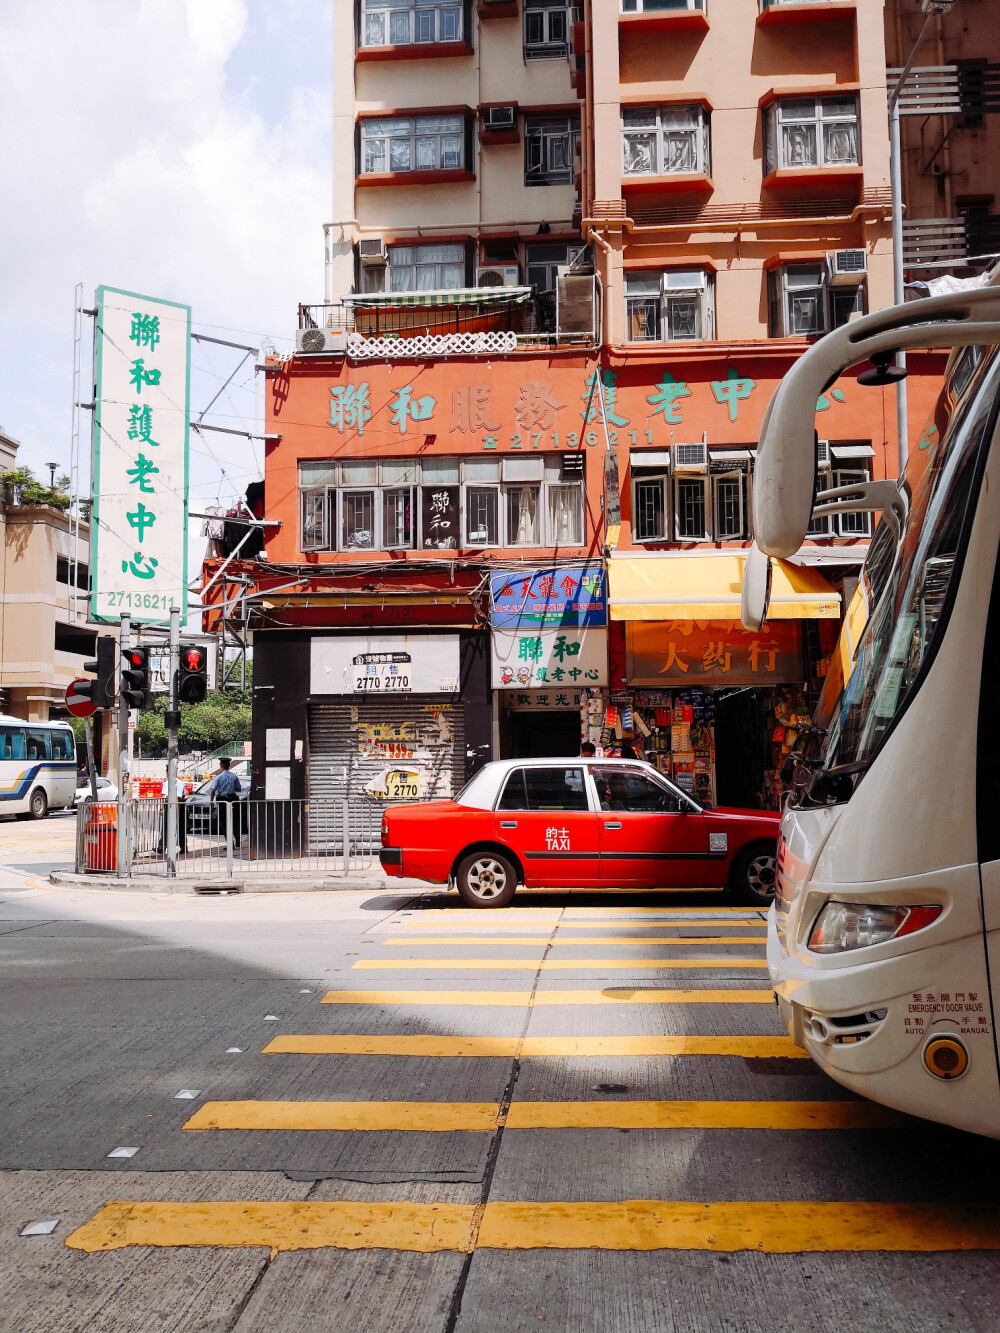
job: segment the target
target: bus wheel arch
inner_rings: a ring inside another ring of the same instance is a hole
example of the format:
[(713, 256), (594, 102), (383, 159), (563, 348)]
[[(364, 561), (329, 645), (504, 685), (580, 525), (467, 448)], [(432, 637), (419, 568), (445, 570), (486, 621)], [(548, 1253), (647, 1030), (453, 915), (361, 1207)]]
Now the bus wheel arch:
[(773, 901), (776, 886), (777, 870), (777, 844), (764, 840), (759, 840), (743, 846), (733, 859), (730, 871), (728, 891), (733, 898), (748, 905), (767, 906)]
[(37, 787), (32, 790), (29, 799), (28, 810), (19, 818), (37, 820), (45, 818), (49, 811), (48, 799), (43, 787)]

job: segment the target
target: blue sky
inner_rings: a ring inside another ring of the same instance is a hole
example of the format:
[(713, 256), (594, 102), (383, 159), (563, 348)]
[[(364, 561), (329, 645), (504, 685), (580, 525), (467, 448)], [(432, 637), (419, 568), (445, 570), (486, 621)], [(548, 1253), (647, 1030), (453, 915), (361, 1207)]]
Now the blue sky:
[[(0, 116), (5, 127), (4, 196), (0, 222), (0, 425), (22, 443), (18, 458), (46, 477), (45, 462), (69, 465), (74, 286), (82, 280), (86, 307), (101, 283), (191, 304), (194, 330), (259, 346), (265, 338), (280, 349), (293, 344), (297, 302), (320, 302), (323, 291), (323, 223), (329, 218), (331, 4), (341, 0), (49, 0), (36, 4), (0, 7)], [(261, 470), (261, 446), (221, 435), (192, 436), (192, 508), (235, 498)], [(262, 387), (246, 367), (233, 390), (207, 418), (218, 424), (259, 427)], [(192, 410), (204, 408), (234, 363), (226, 349), (194, 347), (192, 358)], [(204, 543), (192, 536), (191, 556), (199, 561)], [(84, 399), (90, 371), (88, 346), (84, 364)]]

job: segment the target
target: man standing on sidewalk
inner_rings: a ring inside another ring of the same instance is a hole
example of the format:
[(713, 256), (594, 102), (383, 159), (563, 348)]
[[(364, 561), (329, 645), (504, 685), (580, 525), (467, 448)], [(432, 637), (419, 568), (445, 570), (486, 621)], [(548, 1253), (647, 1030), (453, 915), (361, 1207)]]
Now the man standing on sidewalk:
[[(212, 781), (209, 788), (210, 802), (237, 804), (239, 800), (240, 784), (238, 777), (231, 770), (231, 759), (223, 756), (220, 760), (221, 770)], [(242, 831), (238, 811), (234, 811), (232, 818), (233, 838), (235, 843), (242, 840)]]

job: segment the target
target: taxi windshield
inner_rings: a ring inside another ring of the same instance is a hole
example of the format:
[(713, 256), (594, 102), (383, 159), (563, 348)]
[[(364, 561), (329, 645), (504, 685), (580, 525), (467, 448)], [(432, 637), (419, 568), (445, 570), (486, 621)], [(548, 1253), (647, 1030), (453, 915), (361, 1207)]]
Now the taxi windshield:
[(945, 385), (934, 412), (908, 462), (903, 488), (909, 506), (897, 540), (891, 524), (883, 519), (872, 542), (863, 575), (863, 590), (869, 614), (852, 663), (843, 663), (828, 684), (816, 715), (817, 726), (827, 728), (819, 759), (824, 769), (849, 766), (858, 770), (868, 765), (912, 692), (947, 617), (949, 598), (962, 558), (968, 527), (967, 518), (974, 511), (981, 454), (990, 437), (1000, 382), (1000, 355), (992, 354), (970, 376), (960, 375), (967, 354), (963, 354)]

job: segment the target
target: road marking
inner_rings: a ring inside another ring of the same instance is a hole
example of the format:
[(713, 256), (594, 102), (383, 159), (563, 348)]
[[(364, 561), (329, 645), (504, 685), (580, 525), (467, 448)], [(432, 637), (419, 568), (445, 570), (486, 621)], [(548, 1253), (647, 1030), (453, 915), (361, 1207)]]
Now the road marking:
[[(513, 1250), (537, 1249), (754, 1251), (767, 1253), (1000, 1251), (1000, 1225), (994, 1205), (962, 1205), (814, 1202), (710, 1202), (629, 1200), (618, 1202), (490, 1202), (483, 1208), (477, 1248)], [(428, 1253), (443, 1251), (471, 1252), (475, 1206), (456, 1204), (325, 1202), (161, 1202), (127, 1201), (108, 1204), (66, 1239), (67, 1247), (91, 1253), (130, 1247), (262, 1247), (276, 1253), (322, 1248), (391, 1250)]]
[(690, 1035), (553, 1037), (493, 1037), (418, 1035), (303, 1035), (281, 1035), (263, 1048), (263, 1054), (323, 1054), (446, 1057), (597, 1057), (716, 1055), (750, 1058), (790, 1057), (808, 1059), (808, 1054), (787, 1037), (741, 1035), (711, 1036)]
[(619, 970), (671, 969), (694, 968), (704, 969), (715, 968), (738, 969), (767, 967), (767, 959), (740, 957), (731, 958), (609, 959), (598, 958), (580, 959), (460, 959), (360, 959), (352, 967), (358, 970), (402, 970), (406, 969), (459, 970)]
[[(619, 1101), (581, 1102), (514, 1102), (507, 1111), (506, 1129), (700, 1129), (821, 1130), (896, 1128), (909, 1124), (908, 1118), (877, 1104), (862, 1101), (804, 1102), (724, 1101)], [(219, 1130), (465, 1132), (491, 1132), (499, 1123), (500, 1107), (493, 1102), (275, 1101), (218, 1101), (206, 1103), (182, 1127), (190, 1131)]]
[[(558, 990), (537, 992), (534, 997), (534, 1006), (592, 1005), (635, 1003), (678, 1004), (706, 1003), (721, 1004), (774, 1004), (773, 991), (767, 990), (734, 989), (730, 990), (706, 989), (684, 990), (660, 988), (631, 989), (623, 987), (600, 990)], [(379, 991), (340, 990), (326, 992), (320, 1003), (329, 1004), (368, 1005), (388, 1006), (399, 1005), (526, 1007), (531, 999), (531, 992), (490, 990), (395, 990)]]
[(766, 934), (752, 936), (723, 937), (717, 936), (692, 937), (676, 936), (657, 937), (643, 936), (596, 936), (553, 938), (549, 935), (533, 937), (519, 936), (437, 936), (416, 938), (410, 937), (392, 937), (380, 941), (387, 946), (452, 946), (475, 945), (479, 946), (506, 945), (530, 947), (542, 949), (548, 946), (584, 946), (647, 945), (653, 947), (682, 945), (709, 946), (740, 944), (766, 944)]
[[(582, 931), (591, 930), (600, 925), (615, 926), (628, 930), (666, 926), (672, 929), (711, 927), (715, 929), (735, 930), (757, 927), (765, 931), (767, 922), (758, 918), (721, 920), (715, 919), (693, 920), (662, 919), (650, 920), (623, 920), (561, 921), (552, 923), (559, 931), (570, 930)], [(454, 922), (413, 920), (402, 923), (407, 931), (439, 931), (446, 925), (452, 925), (457, 930), (482, 930), (487, 928), (479, 915), (475, 920)], [(499, 922), (490, 921), (488, 929), (503, 932), (508, 930), (516, 933), (532, 929), (535, 923)], [(547, 929), (548, 923), (539, 922), (540, 938), (548, 938), (551, 931)], [(394, 921), (393, 926), (401, 924)]]

